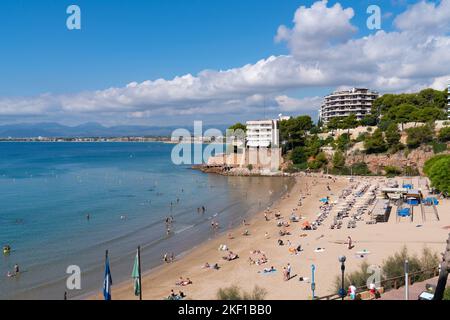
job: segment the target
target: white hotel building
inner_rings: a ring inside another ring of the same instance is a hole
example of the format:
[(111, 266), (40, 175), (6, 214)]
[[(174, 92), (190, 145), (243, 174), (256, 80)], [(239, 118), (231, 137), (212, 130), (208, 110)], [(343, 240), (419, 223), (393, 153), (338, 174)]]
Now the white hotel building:
[(278, 120), (259, 120), (257, 121), (247, 121), (246, 124), (247, 130), (246, 132), (247, 148), (258, 148), (279, 147), (279, 135)]
[(323, 105), (321, 107), (319, 116), (321, 121), (326, 124), (331, 119), (337, 117), (345, 117), (355, 113), (358, 120), (361, 120), (365, 115), (370, 114), (372, 106), (374, 100), (379, 97), (379, 93), (365, 88), (353, 88), (353, 89), (342, 91), (337, 91), (325, 97)]

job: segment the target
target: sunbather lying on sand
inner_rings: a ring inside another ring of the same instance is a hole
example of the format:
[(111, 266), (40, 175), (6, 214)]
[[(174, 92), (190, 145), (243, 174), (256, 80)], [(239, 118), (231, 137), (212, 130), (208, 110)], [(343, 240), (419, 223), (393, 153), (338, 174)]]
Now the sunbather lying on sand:
[(269, 268), (264, 268), (262, 272), (265, 273), (269, 273), (274, 272), (277, 270), (272, 266)]
[(233, 253), (233, 252), (230, 251), (228, 255), (223, 257), (221, 257), (225, 260), (230, 261), (234, 260), (238, 258), (238, 255)]
[(175, 284), (179, 286), (186, 286), (190, 284), (192, 284), (192, 282), (189, 278), (183, 279), (181, 276), (179, 280), (179, 282), (178, 280)]
[(202, 269), (211, 269), (218, 270), (219, 268), (218, 264), (216, 262), (214, 265), (210, 265), (207, 261), (202, 267)]

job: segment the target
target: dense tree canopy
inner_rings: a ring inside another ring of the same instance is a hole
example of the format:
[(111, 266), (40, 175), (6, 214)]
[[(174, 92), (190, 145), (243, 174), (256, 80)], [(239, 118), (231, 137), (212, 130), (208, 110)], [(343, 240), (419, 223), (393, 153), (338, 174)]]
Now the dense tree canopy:
[(450, 193), (450, 155), (440, 155), (437, 159), (433, 158), (427, 161), (426, 166), (426, 173), (430, 179), (431, 183), (432, 183), (432, 187), (436, 188), (438, 191), (443, 192), (447, 194)]
[(291, 118), (288, 120), (281, 121), (279, 125), (280, 135), (280, 140), (284, 146), (284, 152), (291, 150), (297, 147), (304, 146), (305, 144), (305, 138), (307, 133), (313, 126), (313, 122), (310, 116), (300, 116), (295, 118)]
[(243, 124), (239, 122), (229, 127), (229, 130), (235, 130), (233, 131), (239, 130), (239, 129), (244, 131), (245, 133), (246, 131), (246, 125)]
[(401, 146), (400, 140), (401, 136), (400, 132), (398, 128), (397, 124), (393, 123), (386, 129), (385, 136), (388, 148), (391, 149), (392, 152), (396, 152)]
[(425, 89), (418, 93), (402, 94), (386, 94), (374, 101), (372, 109), (372, 116), (381, 114), (383, 120), (392, 120), (398, 123), (415, 122), (425, 122), (446, 119), (446, 114), (447, 94), (446, 90), (442, 91), (431, 89)]

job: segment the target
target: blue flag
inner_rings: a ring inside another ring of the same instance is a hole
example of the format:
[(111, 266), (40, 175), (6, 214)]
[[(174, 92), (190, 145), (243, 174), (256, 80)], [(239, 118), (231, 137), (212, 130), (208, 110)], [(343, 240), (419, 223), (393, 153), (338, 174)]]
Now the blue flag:
[(112, 279), (110, 271), (109, 260), (108, 256), (106, 256), (105, 265), (105, 272), (104, 277), (103, 290), (104, 300), (111, 300), (111, 291)]

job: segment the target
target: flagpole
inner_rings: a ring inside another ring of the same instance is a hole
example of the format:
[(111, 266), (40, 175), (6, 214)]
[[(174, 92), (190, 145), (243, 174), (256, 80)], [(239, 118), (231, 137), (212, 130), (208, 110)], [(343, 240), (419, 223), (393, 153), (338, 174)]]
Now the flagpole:
[(139, 280), (139, 284), (140, 288), (139, 293), (139, 300), (142, 300), (142, 287), (141, 270), (141, 265), (140, 250), (140, 246), (138, 246), (138, 264)]

